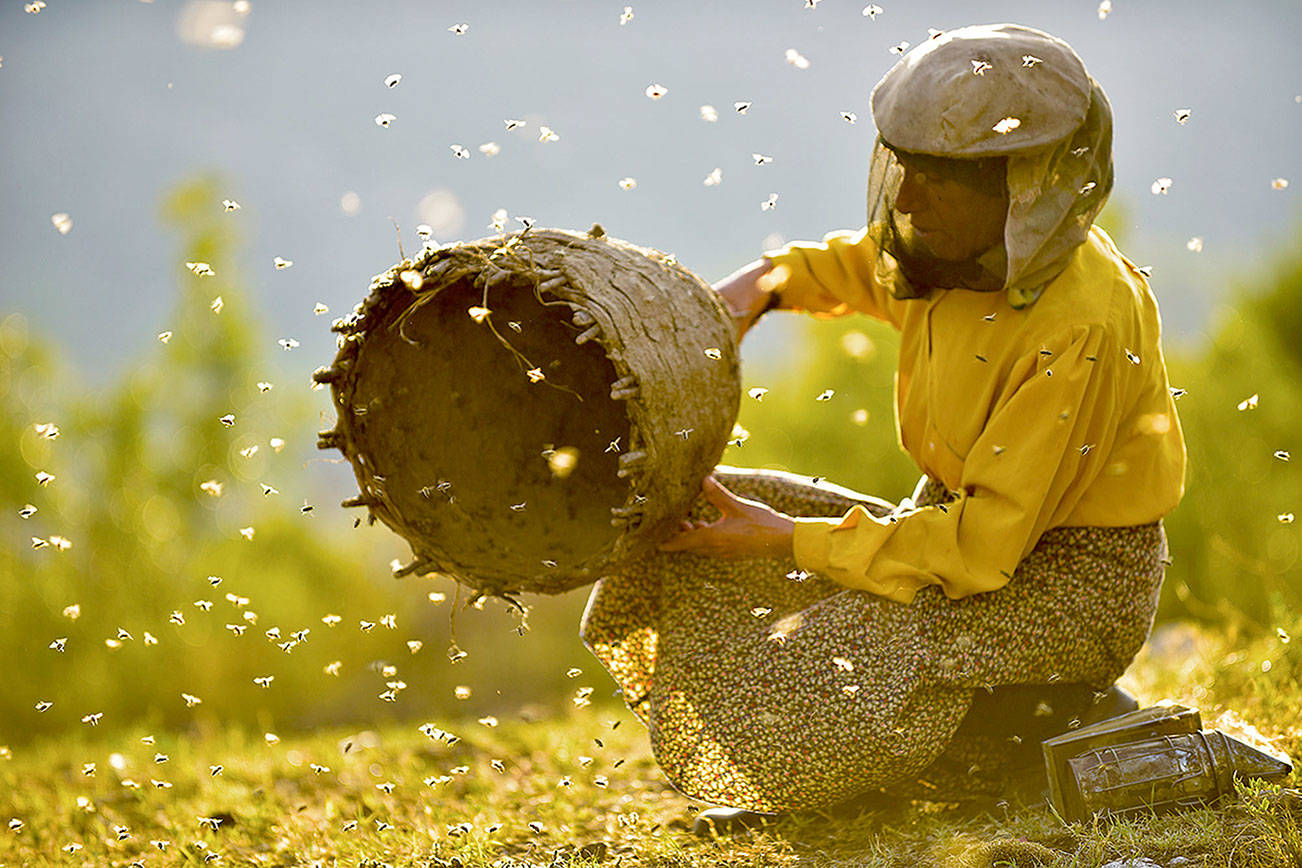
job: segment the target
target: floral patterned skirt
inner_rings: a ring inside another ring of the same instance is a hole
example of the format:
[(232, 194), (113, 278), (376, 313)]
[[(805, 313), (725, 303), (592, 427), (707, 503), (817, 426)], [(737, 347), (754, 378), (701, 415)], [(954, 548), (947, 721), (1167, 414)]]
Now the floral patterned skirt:
[[(1071, 685), (1079, 688), (1056, 694), (1086, 710), (1090, 688), (1104, 689), (1120, 676), (1149, 634), (1167, 554), (1161, 522), (1141, 526), (1055, 528), (1046, 532), (1003, 589), (952, 601), (936, 586), (922, 588), (910, 606), (844, 587), (818, 575), (800, 573), (791, 559), (726, 560), (685, 553), (654, 553), (597, 583), (580, 627), (583, 640), (617, 681), (630, 708), (648, 727), (653, 753), (670, 783), (687, 795), (707, 802), (765, 812), (818, 808), (891, 786), (906, 792), (943, 788), (937, 800), (999, 788), (998, 767), (1035, 742), (1017, 730), (1034, 728), (1035, 716), (1064, 714), (1041, 699), (1033, 712), (990, 725), (1001, 703), (972, 703), (979, 691), (1011, 685)], [(796, 516), (838, 516), (857, 503), (882, 516), (894, 508), (886, 502), (784, 473), (720, 468), (715, 475), (729, 490)], [(943, 502), (953, 495), (925, 476), (914, 498), (919, 505)], [(718, 513), (699, 500), (692, 517), (711, 519)]]

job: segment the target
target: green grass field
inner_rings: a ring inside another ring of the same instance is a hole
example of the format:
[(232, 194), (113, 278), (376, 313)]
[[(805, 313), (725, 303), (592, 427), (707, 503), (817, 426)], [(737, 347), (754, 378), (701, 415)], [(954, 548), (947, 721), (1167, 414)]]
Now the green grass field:
[[(698, 840), (689, 831), (694, 814), (703, 807), (674, 791), (657, 771), (641, 725), (624, 709), (592, 705), (550, 718), (416, 722), (375, 731), (324, 731), (311, 734), (114, 732), (87, 727), (75, 738), (3, 748), (0, 773), (0, 865), (62, 865), (493, 866), (610, 864), (664, 866), (772, 865), (979, 866), (1091, 866), (1146, 857), (1163, 866), (1302, 866), (1302, 792), (1285, 786), (1254, 786), (1216, 807), (1086, 825), (1063, 825), (1047, 807), (1000, 803), (960, 806), (941, 803), (910, 803), (785, 817), (763, 830), (728, 839)], [(1172, 626), (1161, 630), (1126, 678), (1143, 700), (1170, 699), (1201, 707), (1206, 724), (1239, 731), (1255, 723), (1256, 736), (1295, 756), (1302, 756), (1302, 656), (1285, 631), (1252, 640)]]

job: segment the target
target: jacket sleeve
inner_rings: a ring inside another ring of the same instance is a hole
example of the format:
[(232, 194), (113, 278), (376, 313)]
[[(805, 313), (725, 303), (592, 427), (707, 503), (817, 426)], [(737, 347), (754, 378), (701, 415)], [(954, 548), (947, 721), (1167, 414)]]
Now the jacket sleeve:
[(875, 276), (876, 247), (866, 233), (866, 228), (856, 232), (842, 231), (827, 234), (821, 243), (793, 242), (778, 250), (764, 253), (773, 264), (777, 280), (774, 287), (783, 307), (826, 317), (838, 316), (856, 311), (893, 324), (898, 324), (896, 302)]
[(857, 507), (839, 519), (798, 519), (794, 539), (796, 561), (802, 569), (821, 573), (848, 587), (870, 591), (903, 603), (910, 603), (919, 588), (937, 583), (952, 599), (995, 590), (1008, 582), (1020, 561), (1033, 549), (1044, 531), (1061, 523), (1103, 466), (1115, 440), (1122, 379), (1129, 374), (1123, 350), (1098, 326), (1076, 326), (1045, 346), (1049, 353), (1038, 351), (1017, 360), (994, 412), (964, 460), (958, 499), (878, 518)]

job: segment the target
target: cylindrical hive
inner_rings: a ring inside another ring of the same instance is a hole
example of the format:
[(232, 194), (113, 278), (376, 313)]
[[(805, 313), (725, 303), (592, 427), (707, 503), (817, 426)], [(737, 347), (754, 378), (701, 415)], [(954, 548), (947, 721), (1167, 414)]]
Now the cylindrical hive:
[(362, 493), (344, 505), (361, 506), (411, 543), (415, 560), (399, 573), (443, 572), (482, 592), (499, 594), (522, 590), (555, 594), (595, 580), (610, 566), (648, 551), (672, 532), (722, 454), (737, 414), (740, 390), (737, 348), (730, 319), (708, 285), (666, 255), (601, 236), (542, 229), (428, 250), (376, 277), (353, 314), (335, 323), (341, 345), (332, 367), (317, 371), (316, 380), (330, 383), (339, 422), (321, 435), (320, 447), (340, 449), (353, 466)]

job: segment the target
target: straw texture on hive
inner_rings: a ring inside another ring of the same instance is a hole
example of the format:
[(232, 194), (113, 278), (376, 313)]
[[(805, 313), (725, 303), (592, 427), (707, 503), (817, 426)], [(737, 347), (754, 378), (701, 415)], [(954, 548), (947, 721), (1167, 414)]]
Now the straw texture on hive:
[(398, 574), (442, 572), (484, 593), (560, 592), (594, 581), (614, 565), (647, 552), (673, 532), (721, 455), (737, 415), (740, 391), (738, 353), (730, 320), (711, 288), (669, 256), (603, 236), (542, 229), (425, 250), (374, 278), (366, 299), (334, 326), (341, 346), (332, 366), (316, 371), (315, 380), (330, 384), (338, 422), (320, 435), (319, 446), (339, 449), (351, 463), (362, 493), (344, 504), (363, 507), (409, 542), (416, 558)]

